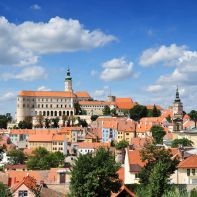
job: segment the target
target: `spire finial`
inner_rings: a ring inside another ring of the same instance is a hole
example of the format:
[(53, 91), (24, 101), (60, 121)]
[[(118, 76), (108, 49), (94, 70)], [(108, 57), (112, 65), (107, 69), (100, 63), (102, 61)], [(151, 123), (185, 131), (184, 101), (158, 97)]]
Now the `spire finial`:
[(175, 101), (179, 102), (180, 100), (179, 93), (178, 86), (177, 84), (176, 95)]

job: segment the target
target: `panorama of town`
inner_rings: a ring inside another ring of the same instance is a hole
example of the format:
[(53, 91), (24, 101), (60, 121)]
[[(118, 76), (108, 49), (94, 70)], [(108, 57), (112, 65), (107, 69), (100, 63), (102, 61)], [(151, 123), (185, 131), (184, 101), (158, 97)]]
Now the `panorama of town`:
[(52, 196), (56, 197), (63, 196), (128, 196), (147, 195), (143, 189), (153, 184), (150, 192), (155, 192), (150, 195), (159, 197), (169, 186), (180, 187), (184, 191), (196, 194), (197, 176), (197, 131), (196, 127), (197, 117), (197, 112), (193, 110), (188, 114), (184, 112), (178, 87), (174, 91), (174, 98), (167, 109), (155, 104), (145, 106), (129, 98), (120, 98), (114, 95), (109, 95), (105, 101), (95, 100), (85, 91), (75, 92), (72, 87), (72, 76), (69, 67), (65, 73), (65, 91), (20, 91), (16, 99), (16, 120), (8, 114), (0, 117), (7, 121), (1, 121), (1, 127), (7, 127), (0, 130), (1, 138), (1, 164), (0, 181), (9, 187), (13, 196)]
[(197, 41), (197, 0), (0, 0), (0, 197), (197, 197)]

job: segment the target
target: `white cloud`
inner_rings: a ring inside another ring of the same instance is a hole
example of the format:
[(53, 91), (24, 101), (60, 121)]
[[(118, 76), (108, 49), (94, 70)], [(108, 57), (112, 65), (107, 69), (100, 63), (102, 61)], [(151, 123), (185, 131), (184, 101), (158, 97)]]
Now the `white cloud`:
[(1, 93), (0, 100), (1, 102), (5, 102), (15, 100), (16, 98), (16, 93), (12, 92), (7, 92), (2, 94)]
[(31, 9), (36, 10), (41, 10), (41, 6), (37, 5), (39, 4), (35, 4), (31, 6)]
[(41, 86), (37, 88), (37, 91), (51, 91), (51, 89), (44, 86)]
[(132, 62), (128, 62), (124, 59), (126, 58), (120, 57), (122, 58), (115, 58), (108, 61), (104, 62), (102, 66), (103, 66), (104, 70), (102, 72), (100, 76), (102, 80), (109, 81), (118, 80), (122, 80), (131, 77), (135, 77), (135, 74), (133, 70), (133, 64)]
[(12, 79), (17, 79), (25, 81), (31, 81), (39, 79), (45, 79), (47, 76), (46, 72), (44, 68), (39, 66), (33, 66), (31, 67), (25, 67), (21, 72), (17, 73), (4, 73), (0, 75), (1, 79), (5, 80), (6, 81)]
[(140, 59), (139, 63), (143, 66), (148, 66), (162, 62), (169, 63), (173, 63), (175, 62), (170, 62), (180, 57), (184, 54), (186, 47), (187, 46), (178, 46), (175, 44), (170, 44), (172, 45), (168, 46), (163, 45), (158, 48), (150, 48), (143, 51), (141, 56)]
[(94, 48), (101, 47), (110, 42), (116, 40), (114, 36), (105, 34), (100, 30), (95, 30), (91, 31), (87, 29), (77, 20), (60, 18), (60, 17), (51, 18), (48, 22), (35, 22), (27, 21), (22, 23), (18, 25), (11, 23), (4, 17), (0, 17), (0, 65), (28, 65), (37, 63), (39, 55), (45, 54), (61, 52), (71, 52), (83, 50), (88, 50)]
[[(165, 74), (161, 75), (155, 83), (148, 86), (147, 88), (147, 92), (151, 93), (150, 97), (156, 98), (160, 98), (160, 102), (166, 102), (163, 100), (168, 100), (169, 102), (169, 98), (172, 102), (172, 96), (174, 97), (176, 86), (177, 85), (179, 85), (180, 89), (180, 93), (182, 97), (185, 104), (185, 109), (189, 111), (192, 107), (197, 108), (196, 104), (197, 92), (196, 93), (197, 85), (197, 51), (182, 50), (183, 48), (184, 47), (180, 47), (180, 52), (179, 56), (175, 54), (174, 58), (163, 58), (163, 64), (169, 63), (169, 61), (174, 63), (175, 68), (174, 69), (170, 74)], [(164, 98), (161, 98), (161, 94), (162, 96)]]
[(108, 86), (105, 86), (101, 89), (95, 90), (93, 94), (92, 94), (95, 99), (99, 99), (103, 100), (104, 98), (104, 101), (109, 94), (109, 90), (110, 91)]

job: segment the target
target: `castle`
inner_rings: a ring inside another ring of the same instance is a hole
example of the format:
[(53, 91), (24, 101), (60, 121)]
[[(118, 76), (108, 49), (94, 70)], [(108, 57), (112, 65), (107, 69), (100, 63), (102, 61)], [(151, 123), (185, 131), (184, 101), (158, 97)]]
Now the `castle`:
[(51, 119), (56, 117), (60, 117), (64, 115), (69, 116), (75, 115), (75, 111), (74, 104), (80, 101), (85, 101), (90, 100), (92, 99), (88, 93), (89, 92), (75, 92), (73, 91), (72, 82), (72, 78), (70, 73), (70, 69), (68, 67), (66, 77), (64, 83), (65, 87), (65, 91), (20, 91), (17, 97), (17, 101), (16, 118), (18, 124), (21, 121), (25, 120), (26, 117), (35, 117), (39, 115), (41, 115), (46, 118)]

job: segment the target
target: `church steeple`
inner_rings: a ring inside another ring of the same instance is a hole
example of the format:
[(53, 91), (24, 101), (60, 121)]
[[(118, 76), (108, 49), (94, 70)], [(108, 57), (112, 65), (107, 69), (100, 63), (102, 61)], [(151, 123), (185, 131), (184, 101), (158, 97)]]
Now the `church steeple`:
[(179, 95), (178, 87), (177, 85), (176, 94), (175, 102), (180, 102), (181, 101)]
[(72, 79), (69, 67), (68, 66), (65, 80), (65, 91), (68, 91), (73, 92), (72, 85)]
[(180, 98), (179, 94), (178, 85), (176, 91), (176, 95), (173, 105), (173, 131), (178, 132), (176, 131), (181, 131), (183, 128), (183, 105)]

